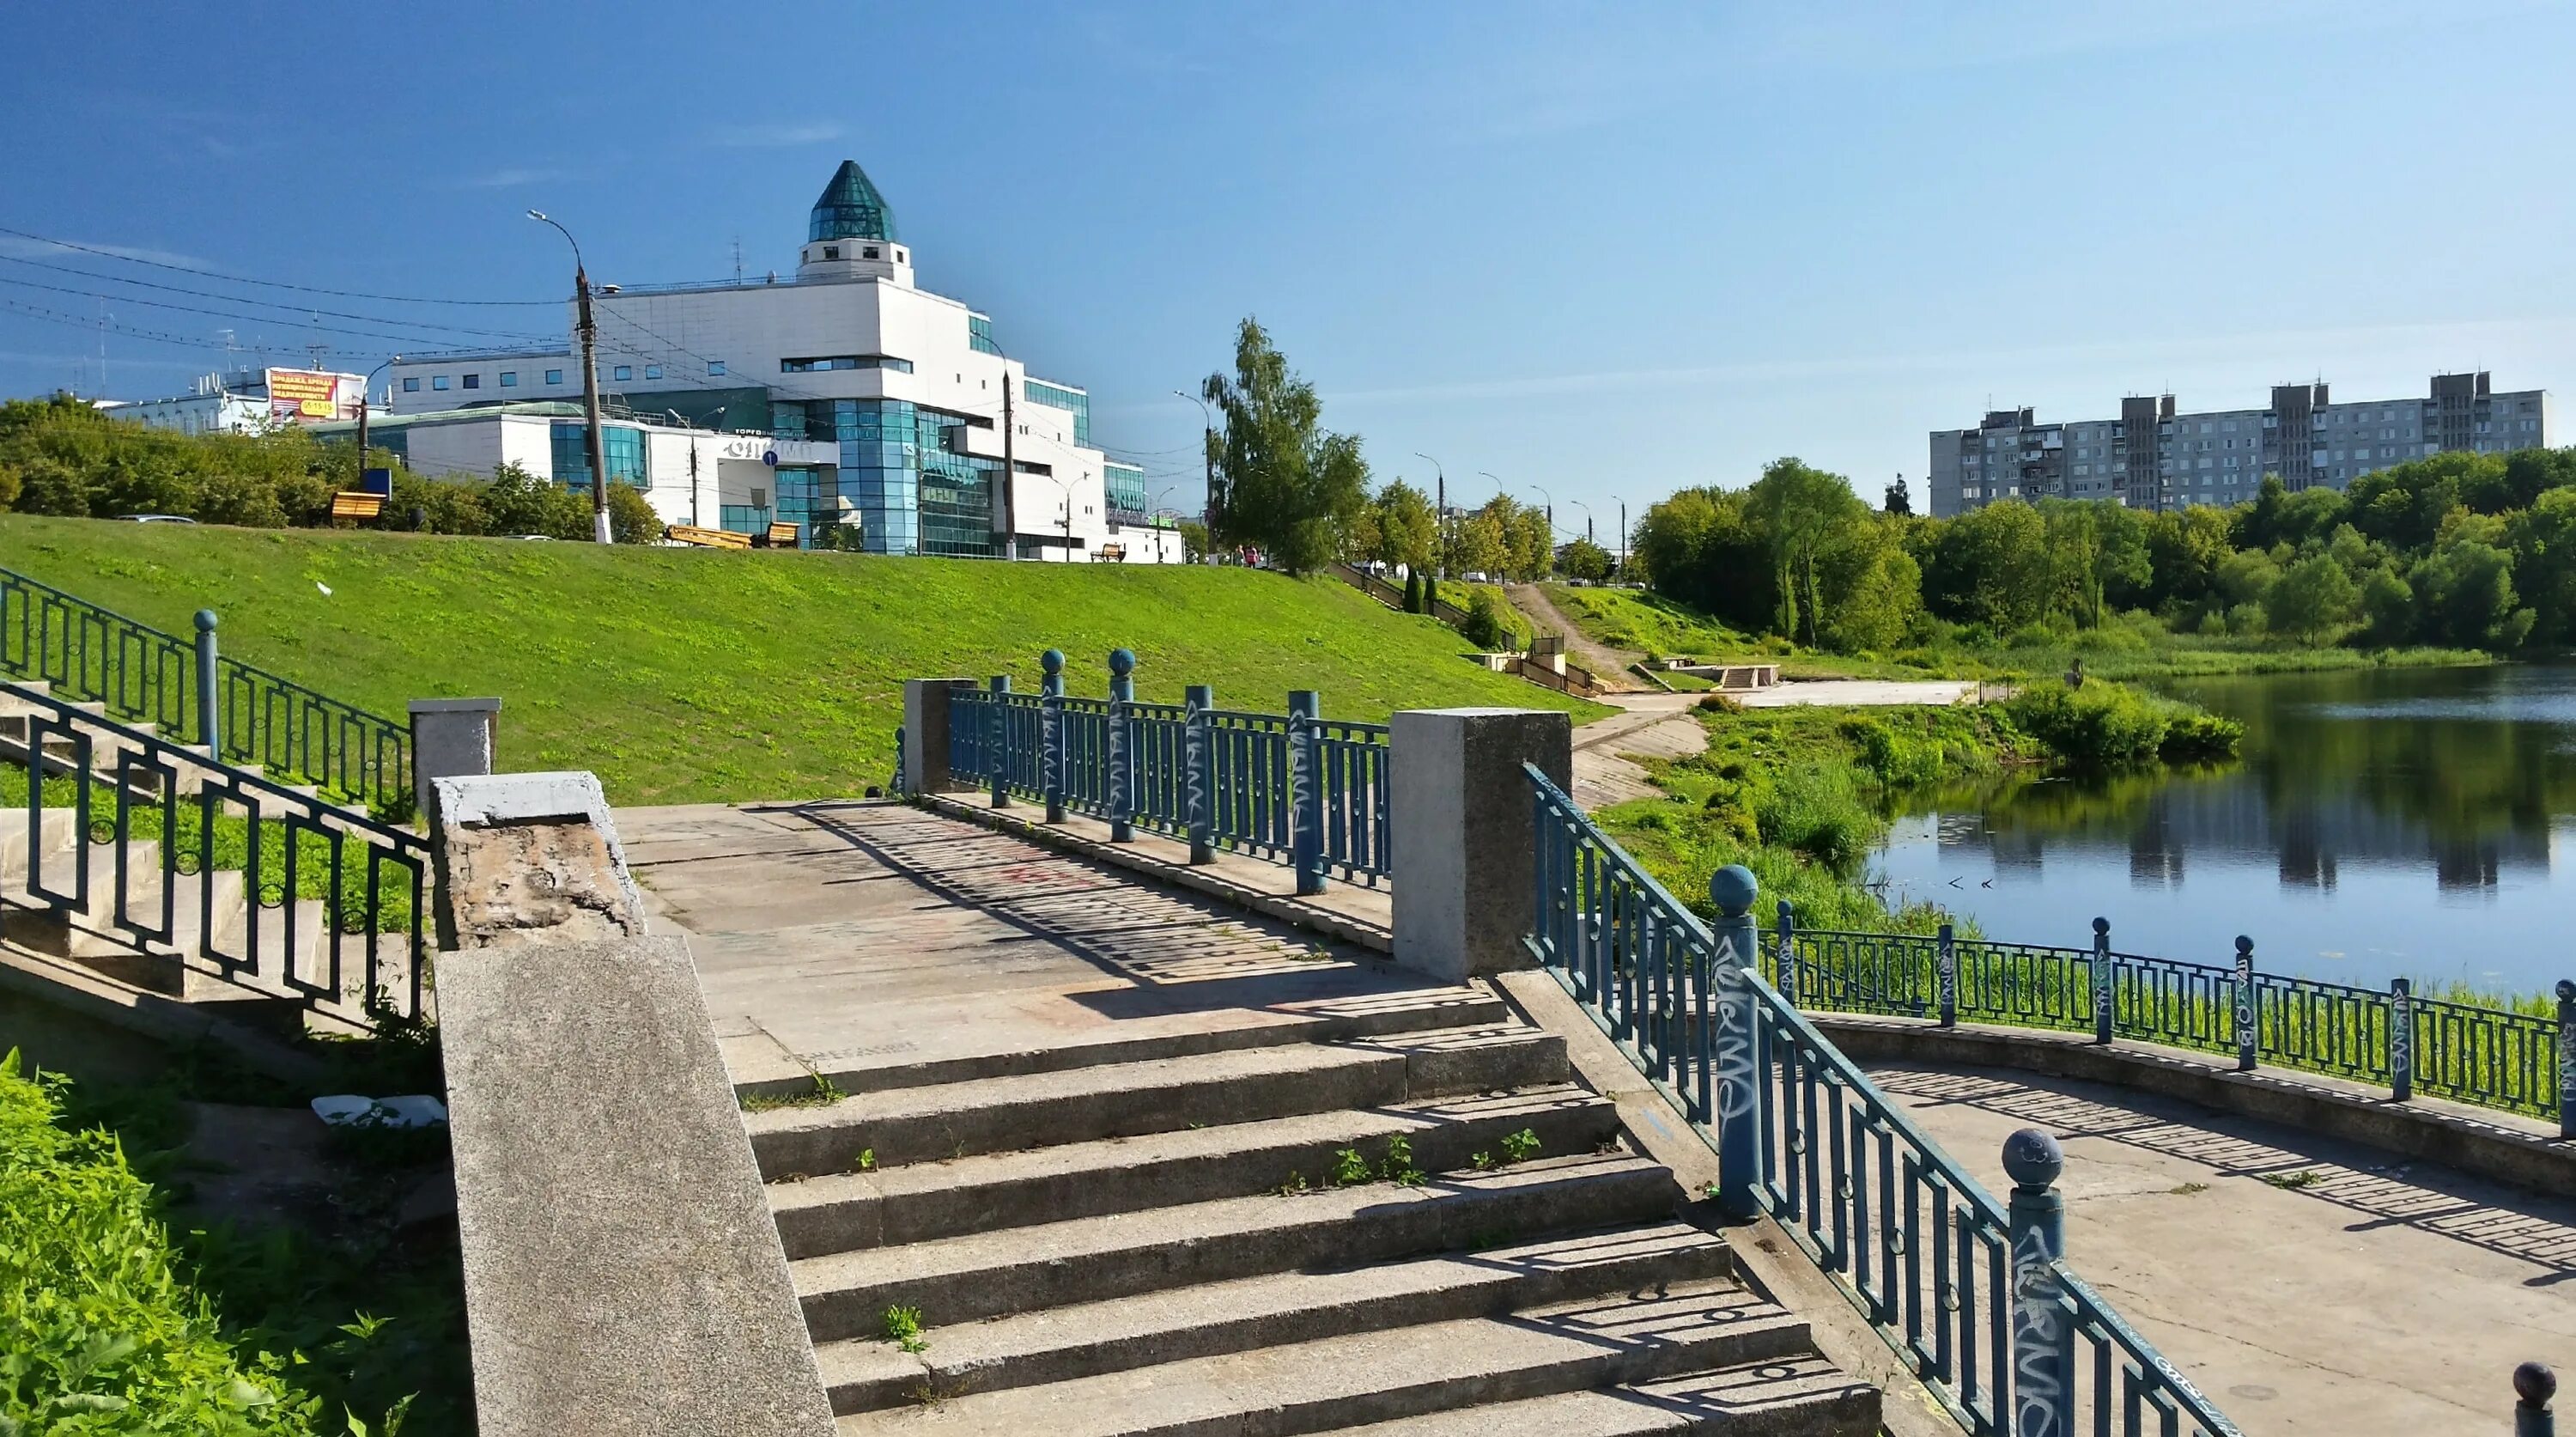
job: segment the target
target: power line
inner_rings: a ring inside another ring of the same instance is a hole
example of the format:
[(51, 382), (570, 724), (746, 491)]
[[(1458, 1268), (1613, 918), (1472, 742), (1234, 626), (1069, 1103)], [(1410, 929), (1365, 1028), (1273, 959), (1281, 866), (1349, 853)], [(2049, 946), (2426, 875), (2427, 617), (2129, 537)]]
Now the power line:
[[(251, 323), (285, 326), (292, 322), (279, 316), (263, 316), (123, 295), (109, 294), (0, 275), (0, 284), (95, 299), (103, 302), (169, 310)], [(302, 331), (325, 333), (344, 338), (390, 341), (395, 344), (408, 345), (418, 340), (420, 336), (309, 322), (292, 326)]]
[[(332, 317), (482, 338), (532, 339), (540, 337), (531, 332), (494, 330), (456, 326), (384, 316), (315, 309), (308, 306), (219, 293), (137, 279), (102, 274), (18, 256), (0, 255), (0, 261), (33, 267), (110, 284), (133, 286), (235, 304), (281, 309), (297, 314), (328, 315)], [(152, 303), (119, 295), (97, 295), (121, 302)], [(30, 285), (34, 281), (11, 281)]]
[(239, 276), (159, 261), (0, 226), (0, 234), (133, 264), (234, 283), (341, 297), (404, 303), (482, 307), (553, 307), (564, 303), (560, 300), (476, 300), (431, 298), (351, 291)]

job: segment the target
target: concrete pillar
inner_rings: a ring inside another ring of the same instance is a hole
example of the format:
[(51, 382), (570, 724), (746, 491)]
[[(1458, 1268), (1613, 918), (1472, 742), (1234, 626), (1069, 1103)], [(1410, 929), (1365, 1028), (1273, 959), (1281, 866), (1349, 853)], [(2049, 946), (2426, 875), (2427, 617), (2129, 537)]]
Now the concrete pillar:
[(953, 785), (949, 767), (950, 695), (955, 688), (975, 686), (972, 678), (906, 679), (904, 709), (905, 744), (903, 786), (907, 794), (947, 793)]
[(435, 779), (490, 776), (495, 770), (499, 697), (414, 700), (409, 704), (416, 809), (433, 832), (437, 825)]
[(1399, 964), (1451, 982), (1532, 964), (1521, 940), (1535, 921), (1533, 795), (1521, 766), (1531, 762), (1561, 789), (1571, 786), (1571, 722), (1563, 712), (1496, 708), (1401, 711), (1392, 716), (1389, 764), (1393, 955)]

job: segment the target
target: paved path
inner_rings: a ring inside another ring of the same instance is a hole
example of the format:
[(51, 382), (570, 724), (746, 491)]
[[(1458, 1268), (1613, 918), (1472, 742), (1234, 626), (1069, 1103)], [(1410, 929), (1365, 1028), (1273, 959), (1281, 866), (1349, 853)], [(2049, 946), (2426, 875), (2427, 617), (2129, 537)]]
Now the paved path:
[(2004, 1137), (2024, 1125), (2045, 1128), (2065, 1143), (2069, 1262), (2253, 1436), (2388, 1437), (2505, 1431), (2510, 1423), (2512, 1367), (2528, 1359), (2576, 1369), (2576, 1201), (2540, 1196), (2344, 1143), (2127, 1089), (2006, 1072), (1872, 1065), (1873, 1076), (1934, 1138), (1999, 1195), (2009, 1187), (1997, 1157)]
[(1625, 670), (1644, 656), (1634, 651), (1612, 648), (1588, 636), (1581, 627), (1553, 605), (1542, 587), (1536, 584), (1505, 585), (1508, 601), (1543, 632), (1562, 636), (1569, 656), (1615, 691), (1646, 691), (1646, 686)]
[(1224, 1047), (1226, 1032), (1329, 1015), (1369, 1004), (1454, 992), (1367, 955), (998, 832), (886, 802), (796, 805), (619, 808), (615, 820), (658, 930), (686, 933), (729, 1065), (738, 1081), (793, 1079), (819, 1070), (856, 1092), (874, 1071), (1190, 1033)]

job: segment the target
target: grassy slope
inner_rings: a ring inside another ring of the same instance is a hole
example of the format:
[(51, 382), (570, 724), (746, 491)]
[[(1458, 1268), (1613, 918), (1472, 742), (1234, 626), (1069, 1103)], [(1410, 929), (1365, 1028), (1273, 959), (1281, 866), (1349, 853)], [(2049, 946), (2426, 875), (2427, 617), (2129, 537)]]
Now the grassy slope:
[(905, 677), (1004, 673), (1034, 689), (1044, 648), (1065, 650), (1071, 693), (1104, 694), (1108, 650), (1134, 648), (1140, 698), (1178, 701), (1187, 682), (1210, 682), (1225, 705), (1279, 712), (1290, 688), (1318, 688), (1327, 715), (1380, 721), (1395, 708), (1475, 703), (1575, 709), (1578, 721), (1607, 711), (1462, 662), (1458, 636), (1431, 619), (1395, 614), (1346, 584), (1232, 569), (1077, 566), (634, 548), (322, 531), (135, 525), (0, 514), (0, 564), (167, 630), (186, 633), (194, 609), (216, 608), (226, 652), (360, 705), (399, 717), (410, 698), (498, 694), (503, 698), (501, 760), (508, 769), (592, 768), (626, 804), (853, 794), (889, 773)]

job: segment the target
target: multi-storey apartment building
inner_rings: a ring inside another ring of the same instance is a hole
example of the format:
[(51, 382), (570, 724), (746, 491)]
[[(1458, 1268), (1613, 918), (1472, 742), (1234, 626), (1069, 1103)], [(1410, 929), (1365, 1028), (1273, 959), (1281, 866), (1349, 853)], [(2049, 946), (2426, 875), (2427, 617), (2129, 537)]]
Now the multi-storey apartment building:
[(1934, 516), (1955, 515), (2001, 498), (2111, 499), (2140, 509), (2235, 504), (2252, 499), (2265, 475), (2278, 475), (2293, 490), (2321, 485), (2340, 489), (2360, 475), (2440, 452), (2503, 452), (2549, 445), (2554, 430), (2546, 391), (2494, 392), (2487, 372), (2434, 375), (2425, 398), (2334, 403), (2324, 383), (2275, 386), (2265, 408), (2178, 413), (2173, 395), (2124, 398), (2118, 419), (2042, 424), (2030, 408), (1990, 411), (1976, 428), (1930, 433), (1929, 505)]

